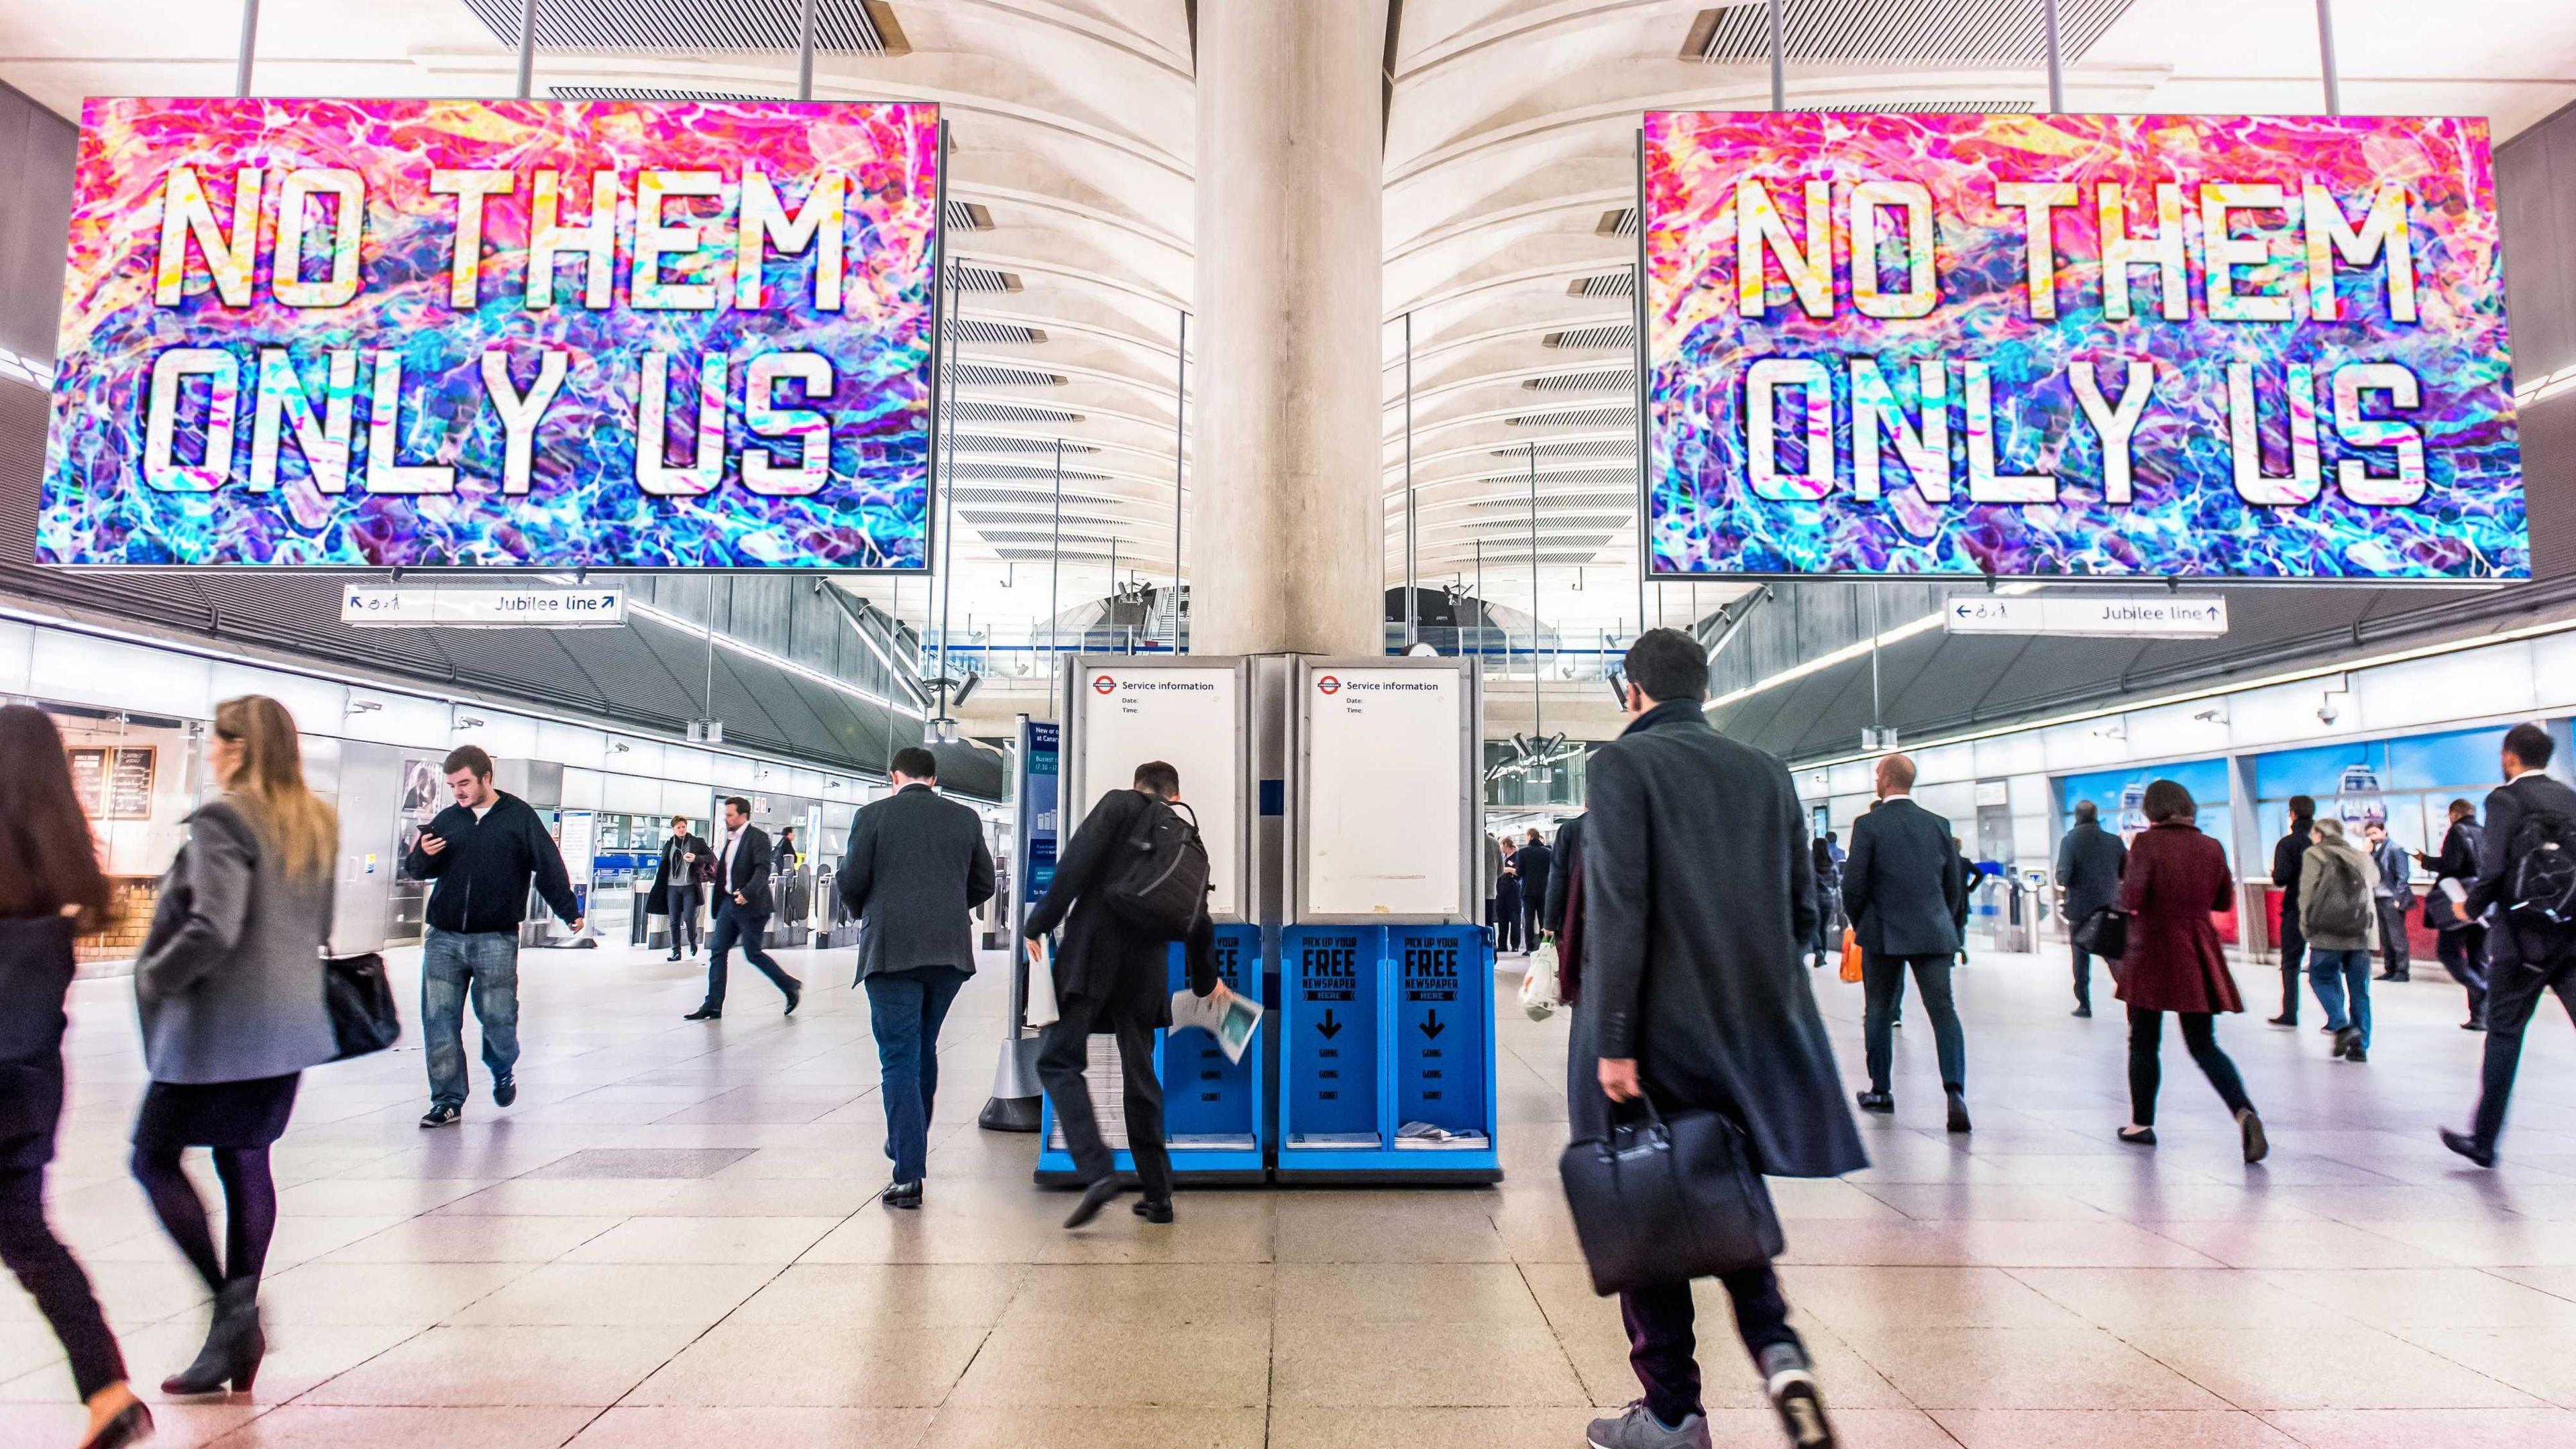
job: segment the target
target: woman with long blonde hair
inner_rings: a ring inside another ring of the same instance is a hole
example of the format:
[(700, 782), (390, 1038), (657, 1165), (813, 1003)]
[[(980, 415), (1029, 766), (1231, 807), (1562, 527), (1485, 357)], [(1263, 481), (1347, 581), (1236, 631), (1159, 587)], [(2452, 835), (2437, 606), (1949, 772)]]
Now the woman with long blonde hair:
[(51, 1231), (44, 1214), (45, 1176), (64, 1099), (64, 1005), (75, 971), (74, 935), (107, 925), (113, 904), (90, 827), (79, 802), (61, 737), (48, 715), (31, 707), (0, 707), (0, 1252), (62, 1343), (90, 1418), (81, 1449), (122, 1449), (152, 1435), (153, 1417), (127, 1385), (124, 1361), (82, 1269)]
[[(265, 1348), (257, 1307), (258, 1285), (277, 1213), (268, 1151), (288, 1125), (301, 1071), (337, 1055), (325, 997), (324, 945), (330, 928), (337, 832), (334, 814), (304, 783), (296, 726), (287, 711), (270, 697), (244, 696), (217, 705), (209, 757), (221, 793), (190, 815), (188, 840), (167, 874), (134, 978), (150, 1081), (136, 1124), (132, 1167), (165, 1229), (216, 1296), (211, 1332), (194, 1364), (162, 1382), (165, 1394), (250, 1390)], [(227, 1201), (226, 1245), (219, 1259), (201, 1202), (180, 1164), (187, 1147), (209, 1147)]]

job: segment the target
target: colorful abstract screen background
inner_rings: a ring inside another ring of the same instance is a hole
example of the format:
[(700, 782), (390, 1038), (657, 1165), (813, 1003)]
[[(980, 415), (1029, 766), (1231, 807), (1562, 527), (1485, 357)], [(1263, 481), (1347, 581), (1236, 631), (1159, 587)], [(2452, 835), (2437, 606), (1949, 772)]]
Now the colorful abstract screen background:
[(1646, 498), (1650, 567), (1656, 574), (1858, 574), (2414, 580), (2519, 580), (2530, 569), (2487, 127), (2476, 119), (1655, 112), (1646, 116), (1644, 238), (1649, 381)]
[(925, 568), (928, 556), (939, 143), (937, 107), (907, 104), (210, 99), (93, 99), (84, 108), (38, 560), (58, 564), (154, 565)]

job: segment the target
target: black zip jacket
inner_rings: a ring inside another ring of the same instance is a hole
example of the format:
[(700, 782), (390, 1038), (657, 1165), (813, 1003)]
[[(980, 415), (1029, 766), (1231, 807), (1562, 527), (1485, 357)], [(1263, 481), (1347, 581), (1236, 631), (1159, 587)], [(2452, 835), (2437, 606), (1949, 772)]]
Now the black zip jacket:
[(433, 857), (415, 843), (406, 863), (412, 875), (434, 881), (425, 916), (430, 927), (460, 933), (514, 932), (525, 917), (531, 880), (548, 907), (568, 925), (580, 914), (559, 849), (536, 811), (515, 795), (496, 791), (496, 802), (479, 822), (469, 808), (452, 804), (432, 819), (423, 838), (434, 834), (448, 842), (445, 849)]

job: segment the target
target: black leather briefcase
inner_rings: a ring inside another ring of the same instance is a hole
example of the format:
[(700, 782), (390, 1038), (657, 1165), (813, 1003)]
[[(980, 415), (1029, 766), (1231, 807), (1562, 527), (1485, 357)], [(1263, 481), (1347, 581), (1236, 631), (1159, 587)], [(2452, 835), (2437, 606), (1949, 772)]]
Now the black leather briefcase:
[(1606, 1295), (1759, 1266), (1778, 1256), (1784, 1244), (1765, 1182), (1753, 1166), (1743, 1131), (1716, 1112), (1686, 1111), (1666, 1117), (1647, 1102), (1615, 1108), (1608, 1137), (1572, 1142), (1559, 1157), (1562, 1181), (1597, 1294)]

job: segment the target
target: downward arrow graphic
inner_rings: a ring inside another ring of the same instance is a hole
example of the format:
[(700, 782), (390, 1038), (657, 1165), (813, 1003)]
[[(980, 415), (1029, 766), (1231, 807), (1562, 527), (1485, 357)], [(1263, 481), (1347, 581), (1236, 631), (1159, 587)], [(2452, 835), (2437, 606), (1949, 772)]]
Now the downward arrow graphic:
[(1440, 1022), (1435, 1008), (1427, 1013), (1426, 1018), (1418, 1027), (1428, 1040), (1436, 1040), (1447, 1028)]
[(1342, 1029), (1342, 1025), (1336, 1021), (1332, 1010), (1327, 1008), (1322, 1019), (1317, 1025), (1317, 1029), (1325, 1039), (1329, 1040), (1337, 1036)]

